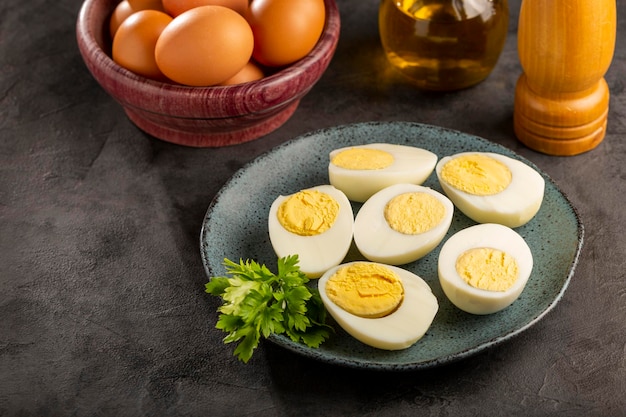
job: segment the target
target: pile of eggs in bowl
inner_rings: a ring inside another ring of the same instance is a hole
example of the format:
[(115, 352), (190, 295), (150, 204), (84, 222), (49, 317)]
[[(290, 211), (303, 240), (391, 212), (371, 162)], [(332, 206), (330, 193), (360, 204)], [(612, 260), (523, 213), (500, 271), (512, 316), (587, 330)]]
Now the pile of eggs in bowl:
[(322, 34), (325, 22), (325, 6), (323, 0), (195, 0), (122, 0), (115, 8), (110, 19), (109, 30), (112, 41), (112, 58), (119, 65), (139, 75), (159, 81), (167, 81), (189, 86), (206, 86), (239, 84), (260, 79), (274, 69), (284, 67), (299, 60), (311, 52)]
[[(443, 291), (453, 305), (466, 312), (479, 315), (492, 314), (509, 306), (520, 296), (532, 271), (533, 256), (525, 240), (513, 229), (525, 224), (535, 216), (543, 201), (545, 181), (537, 171), (520, 161), (497, 153), (465, 152), (440, 158), (428, 150), (404, 145), (375, 143), (338, 149), (330, 152), (328, 170), (329, 183), (298, 191), (288, 196), (278, 196), (271, 205), (268, 218), (269, 237), (277, 257), (298, 254), (302, 271), (317, 282), (321, 298), (328, 312), (345, 331), (358, 340), (373, 347), (390, 350), (405, 349), (416, 343), (429, 329), (439, 308), (438, 302), (426, 280), (401, 267), (425, 256), (442, 242), (450, 227), (455, 207), (478, 224), (456, 232), (443, 243), (438, 258), (438, 277)], [(434, 170), (444, 194), (422, 185)], [(343, 263), (353, 242), (365, 260)], [(350, 201), (362, 203), (355, 217)]]

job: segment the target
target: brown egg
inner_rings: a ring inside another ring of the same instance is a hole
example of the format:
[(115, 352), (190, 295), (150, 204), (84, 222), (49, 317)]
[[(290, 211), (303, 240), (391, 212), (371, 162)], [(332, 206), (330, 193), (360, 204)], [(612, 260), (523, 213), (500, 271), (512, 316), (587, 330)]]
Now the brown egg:
[(250, 61), (236, 74), (234, 76), (223, 82), (219, 85), (229, 85), (240, 84), (261, 79), (264, 77), (264, 74), (260, 67), (254, 63), (255, 62)]
[(246, 16), (254, 34), (255, 42), (253, 56), (256, 61), (263, 65), (276, 67), (290, 64), (304, 57), (313, 49), (320, 37), (325, 23), (325, 8), (323, 0), (252, 0)]
[(156, 44), (155, 53), (157, 65), (164, 74), (173, 81), (190, 86), (206, 86), (218, 84), (237, 74), (250, 60), (254, 44), (252, 31), (246, 20), (234, 10), (221, 6), (201, 6), (189, 10), (176, 17), (163, 31)]
[(168, 12), (171, 16), (175, 17), (188, 10), (196, 7), (208, 5), (217, 5), (230, 8), (243, 15), (244, 15), (248, 7), (249, 0), (162, 0), (163, 6), (166, 12)]
[(170, 16), (163, 12), (152, 10), (142, 10), (132, 14), (122, 22), (117, 31), (113, 40), (112, 51), (112, 59), (121, 66), (137, 74), (150, 78), (161, 80), (165, 78), (157, 66), (154, 54), (155, 46), (160, 35), (172, 20)]
[(122, 22), (128, 17), (135, 12), (135, 11), (127, 0), (123, 0), (116, 6), (110, 18), (109, 27), (111, 38), (114, 37), (117, 30)]
[(161, 0), (122, 0), (115, 8), (110, 18), (109, 27), (111, 38), (113, 38), (119, 26), (127, 17), (136, 12), (142, 10), (153, 10), (164, 11)]

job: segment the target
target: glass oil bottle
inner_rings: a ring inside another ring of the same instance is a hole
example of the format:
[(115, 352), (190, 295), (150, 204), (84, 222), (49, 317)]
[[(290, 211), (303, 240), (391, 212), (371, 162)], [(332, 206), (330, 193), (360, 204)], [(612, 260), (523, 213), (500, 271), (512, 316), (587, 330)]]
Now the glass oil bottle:
[(509, 11), (507, 0), (381, 0), (379, 11), (379, 31), (382, 45), (388, 60), (391, 64), (420, 88), (427, 90), (449, 91), (466, 88), (485, 80), (494, 68), (503, 49), (508, 28)]

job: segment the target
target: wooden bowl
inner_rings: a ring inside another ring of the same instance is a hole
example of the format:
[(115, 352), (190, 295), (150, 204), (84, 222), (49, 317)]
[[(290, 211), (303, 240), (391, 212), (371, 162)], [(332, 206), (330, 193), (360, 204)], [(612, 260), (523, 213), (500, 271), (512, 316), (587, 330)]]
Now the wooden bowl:
[(120, 103), (130, 120), (147, 133), (165, 141), (192, 147), (214, 147), (238, 144), (259, 138), (275, 130), (287, 121), (296, 109), (301, 99), (316, 83), (329, 65), (337, 45), (340, 29), (340, 16), (335, 0), (324, 0), (326, 11), (326, 23), (319, 41), (312, 51), (302, 59), (260, 80), (232, 86), (191, 87), (156, 81), (137, 75), (121, 67), (112, 60), (110, 54), (111, 44), (108, 28), (109, 17), (120, 0), (85, 0), (80, 10), (76, 26), (76, 33), (79, 50), (88, 69), (104, 90)]

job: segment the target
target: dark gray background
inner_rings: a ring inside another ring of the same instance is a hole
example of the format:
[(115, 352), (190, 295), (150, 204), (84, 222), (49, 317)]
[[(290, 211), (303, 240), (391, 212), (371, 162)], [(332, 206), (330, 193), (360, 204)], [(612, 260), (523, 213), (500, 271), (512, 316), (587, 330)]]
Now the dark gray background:
[[(527, 149), (515, 139), (512, 129), (514, 85), (521, 70), (515, 49), (519, 0), (511, 1), (511, 21), (506, 47), (494, 72), (485, 82), (469, 90), (440, 94), (421, 93), (403, 82), (386, 64), (377, 35), (377, 0), (338, 0), (343, 27), (336, 55), (326, 73), (283, 127), (262, 139), (242, 145), (217, 149), (192, 149), (161, 142), (139, 131), (88, 73), (77, 50), (74, 27), (81, 0), (3, 0), (0, 9), (0, 416), (157, 416), (290, 416), (294, 415), (423, 416), (509, 415), (593, 416), (626, 415), (626, 297), (624, 213), (626, 138), (626, 38), (626, 1), (618, 0), (618, 40), (611, 68), (605, 76), (612, 92), (607, 137), (596, 150), (576, 157), (550, 157)], [(214, 195), (237, 169), (268, 149), (313, 129), (369, 120), (418, 121), (460, 130), (504, 145), (525, 156), (554, 178), (578, 209), (586, 228), (586, 239), (579, 265), (564, 298), (540, 323), (503, 345), (452, 365), (421, 372), (384, 373), (344, 369), (306, 359), (264, 342), (250, 363), (243, 365), (232, 357), (232, 348), (222, 344), (223, 334), (215, 329), (217, 300), (204, 293), (205, 274), (200, 260), (198, 240), (203, 216)]]

